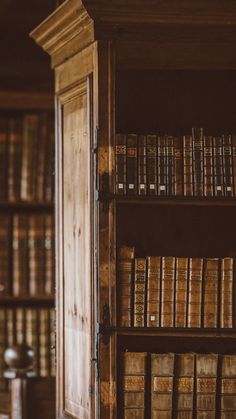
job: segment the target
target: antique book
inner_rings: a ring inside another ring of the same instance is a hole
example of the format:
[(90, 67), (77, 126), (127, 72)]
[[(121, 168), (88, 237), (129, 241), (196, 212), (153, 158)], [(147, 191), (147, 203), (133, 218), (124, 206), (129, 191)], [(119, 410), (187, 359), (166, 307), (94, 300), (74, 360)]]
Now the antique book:
[(147, 327), (160, 327), (160, 290), (161, 268), (161, 257), (157, 256), (151, 256), (147, 258)]
[(6, 327), (7, 323), (6, 316), (6, 309), (2, 308), (0, 308), (0, 391), (2, 391), (6, 390), (6, 383), (4, 379), (3, 378), (3, 374), (6, 367), (5, 365), (4, 358), (4, 354), (5, 350), (7, 347), (7, 340)]
[(38, 148), (38, 152), (36, 158), (36, 166), (37, 170), (36, 183), (36, 200), (41, 202), (44, 200), (45, 184), (45, 179), (46, 165), (48, 162), (48, 157), (46, 154), (47, 146), (47, 142), (50, 140), (49, 135), (49, 116), (48, 112), (42, 112), (39, 116), (39, 133)]
[(203, 323), (204, 327), (217, 327), (218, 313), (218, 297), (219, 275), (219, 259), (215, 258), (206, 258), (204, 265), (204, 273), (203, 296), (203, 312), (204, 310), (203, 319)]
[(224, 190), (224, 194), (226, 197), (230, 197), (234, 195), (233, 188), (233, 166), (232, 161), (233, 163), (232, 156), (232, 139), (231, 135), (224, 135), (222, 136), (223, 148), (223, 176)]
[(147, 163), (147, 191), (148, 195), (156, 195), (157, 193), (158, 182), (157, 173), (157, 139), (156, 135), (147, 135), (146, 140)]
[(39, 321), (38, 317), (38, 313), (37, 309), (33, 308), (27, 308), (26, 311), (26, 339), (27, 345), (29, 345), (33, 350), (35, 355), (34, 358), (34, 367), (36, 370), (37, 374), (39, 373), (38, 356), (38, 351), (39, 347), (38, 343), (39, 333), (38, 325)]
[(213, 157), (214, 173), (214, 194), (216, 197), (220, 197), (224, 196), (224, 187), (223, 170), (223, 166), (222, 149), (223, 143), (221, 135), (216, 137), (213, 137), (213, 153), (214, 159)]
[(46, 377), (50, 375), (50, 313), (49, 309), (45, 308), (40, 308), (39, 311), (39, 372), (41, 377)]
[(166, 140), (165, 136), (158, 136), (157, 158), (158, 179), (158, 194), (159, 196), (163, 196), (167, 195), (167, 177), (166, 168), (167, 170), (166, 163)]
[(174, 192), (176, 196), (182, 196), (183, 194), (183, 180), (184, 182), (183, 175), (183, 138), (181, 137), (176, 137), (174, 140), (174, 160), (175, 176), (174, 180), (175, 192)]
[(203, 129), (199, 127), (193, 127), (192, 129), (192, 133), (193, 155), (193, 192), (194, 196), (203, 196), (203, 142)]
[(48, 138), (46, 149), (46, 161), (45, 168), (44, 195), (44, 199), (48, 202), (52, 202), (54, 198), (54, 187), (55, 181), (54, 183), (55, 161), (55, 150), (54, 129), (54, 119), (51, 117), (49, 117)]
[(175, 402), (174, 408), (175, 412), (175, 417), (179, 419), (185, 418), (192, 419), (193, 415), (194, 384), (195, 372), (195, 353), (184, 353), (182, 354), (175, 354), (175, 376), (174, 380)]
[(51, 297), (54, 293), (55, 285), (55, 271), (54, 248), (54, 217), (51, 215), (46, 214), (44, 217), (45, 226), (44, 235), (44, 251), (45, 265), (45, 269), (44, 276), (45, 274), (44, 290), (43, 292), (47, 295), (51, 295)]
[(203, 265), (203, 259), (199, 258), (189, 258), (189, 277), (188, 300), (188, 327), (201, 327), (201, 318), (202, 296), (202, 287)]
[(236, 196), (236, 135), (232, 135), (231, 138), (232, 153), (232, 157), (233, 175), (233, 180), (234, 196)]
[(175, 357), (173, 353), (165, 353), (163, 354), (151, 354), (151, 419), (167, 418), (172, 419), (173, 397), (174, 371), (174, 359)]
[(175, 276), (175, 257), (168, 257), (164, 256), (166, 257), (162, 257), (162, 269), (161, 292), (161, 327), (174, 327), (174, 298)]
[(228, 418), (232, 418), (236, 417), (236, 355), (222, 355), (222, 360), (221, 383), (221, 418), (227, 419)]
[(16, 344), (16, 322), (15, 309), (11, 308), (7, 308), (6, 311), (6, 322), (5, 333), (7, 345), (7, 347), (9, 347), (15, 344)]
[(147, 193), (147, 153), (146, 140), (146, 136), (144, 135), (139, 135), (138, 138), (138, 194), (141, 195), (146, 195)]
[(166, 195), (169, 196), (175, 195), (174, 194), (175, 172), (174, 169), (174, 137), (172, 136), (166, 136), (165, 139), (165, 155), (166, 157), (165, 162), (166, 182)]
[(56, 328), (55, 319), (55, 309), (53, 308), (54, 309), (50, 309), (50, 374), (51, 376), (55, 376), (56, 374), (56, 351), (56, 337), (55, 333)]
[(188, 258), (184, 258), (176, 257), (176, 267), (175, 290), (175, 308), (174, 312), (175, 320), (175, 327), (187, 327), (187, 308), (188, 286)]
[(8, 201), (12, 202), (20, 199), (20, 191), (21, 169), (21, 164), (22, 142), (22, 120), (19, 118), (10, 118), (8, 125)]
[(184, 195), (187, 196), (192, 196), (193, 194), (193, 145), (193, 141), (192, 136), (188, 135), (184, 135), (183, 138), (183, 173), (184, 191)]
[(39, 129), (39, 114), (25, 114), (23, 121), (23, 143), (22, 162), (21, 185), (21, 200), (35, 200), (36, 196), (36, 175), (37, 177), (36, 168), (37, 168), (36, 163)]
[(132, 195), (138, 194), (137, 193), (137, 135), (135, 134), (127, 134), (126, 138), (127, 156), (126, 163), (127, 169), (126, 186), (127, 194)]
[(126, 136), (123, 134), (116, 134), (115, 152), (116, 164), (116, 193), (120, 195), (125, 195), (126, 193)]
[(223, 258), (221, 261), (221, 289), (220, 296), (221, 294), (220, 301), (220, 327), (225, 328), (233, 328), (233, 301), (234, 303), (233, 294), (233, 267), (234, 263), (233, 258)]
[(217, 376), (218, 354), (196, 354), (196, 385), (197, 395), (196, 399), (197, 411), (197, 417), (204, 418), (210, 418), (214, 419), (216, 412), (216, 392)]
[(5, 214), (1, 214), (0, 219), (0, 295), (4, 295), (9, 293), (11, 289), (10, 290), (11, 285), (10, 276), (10, 256), (9, 252), (11, 236), (10, 238), (10, 219), (9, 215)]
[(214, 195), (214, 183), (213, 162), (213, 143), (212, 136), (204, 136), (203, 140), (204, 146), (203, 150), (204, 162), (204, 169), (203, 167), (204, 175), (204, 196), (209, 197), (213, 197)]
[(26, 325), (25, 312), (25, 308), (21, 307), (17, 307), (16, 310), (16, 341), (18, 345), (25, 343), (26, 335)]
[(135, 265), (134, 288), (134, 326), (137, 327), (143, 327), (146, 325), (145, 318), (145, 314), (146, 286), (146, 259), (144, 258), (136, 258), (135, 261)]
[(28, 244), (29, 246), (28, 254), (29, 262), (29, 295), (34, 296), (43, 295), (45, 288), (45, 259), (44, 261), (45, 253), (44, 255), (45, 249), (44, 224), (44, 216), (40, 214), (32, 215), (29, 218)]
[(123, 415), (124, 419), (146, 419), (145, 412), (145, 397), (146, 379), (146, 375), (147, 353), (141, 352), (137, 353), (133, 352), (124, 352), (123, 355)]
[(12, 245), (13, 247), (13, 282), (12, 287), (13, 295), (16, 296), (24, 295), (28, 294), (28, 278), (29, 280), (28, 271), (28, 215), (22, 214), (16, 214), (13, 218), (13, 241)]
[(119, 322), (120, 326), (130, 326), (133, 324), (133, 320), (131, 316), (133, 308), (132, 303), (133, 285), (132, 281), (133, 275), (134, 251), (134, 247), (122, 246), (119, 251), (118, 260), (118, 314)]
[(8, 148), (7, 127), (7, 120), (2, 118), (0, 120), (0, 201), (6, 201), (7, 199), (7, 186), (8, 178), (7, 174), (8, 158)]

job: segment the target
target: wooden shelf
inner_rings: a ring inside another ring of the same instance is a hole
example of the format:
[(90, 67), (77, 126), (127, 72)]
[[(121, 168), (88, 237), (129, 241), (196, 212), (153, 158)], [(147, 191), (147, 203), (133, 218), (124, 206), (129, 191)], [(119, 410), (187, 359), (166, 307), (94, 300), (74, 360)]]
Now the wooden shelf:
[(21, 201), (23, 202), (0, 202), (0, 212), (12, 212), (10, 213), (19, 212), (39, 212), (43, 211), (50, 212), (50, 213), (54, 211), (54, 203), (50, 202), (25, 202)]
[(35, 306), (40, 306), (53, 307), (54, 305), (54, 296), (41, 296), (37, 297), (29, 296), (18, 296), (20, 297), (12, 296), (0, 296), (0, 305), (3, 306), (21, 306), (21, 305), (34, 307)]
[(126, 205), (161, 205), (182, 206), (180, 205), (187, 206), (236, 206), (236, 197), (228, 198), (224, 197), (220, 198), (196, 197), (184, 197), (180, 196), (170, 197), (165, 197), (153, 196), (155, 197), (147, 196), (121, 196), (113, 195), (113, 199), (119, 204)]
[(143, 336), (143, 337), (147, 336), (174, 337), (172, 336), (179, 337), (186, 337), (184, 338), (192, 337), (196, 338), (197, 337), (222, 338), (236, 338), (236, 328), (164, 328), (130, 327), (111, 327), (109, 330), (112, 332), (116, 332), (120, 336)]

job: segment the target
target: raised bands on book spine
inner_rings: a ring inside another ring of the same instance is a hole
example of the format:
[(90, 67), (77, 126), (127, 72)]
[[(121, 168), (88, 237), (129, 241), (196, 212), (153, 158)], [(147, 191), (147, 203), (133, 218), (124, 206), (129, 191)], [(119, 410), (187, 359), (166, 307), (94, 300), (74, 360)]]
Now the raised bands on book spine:
[(126, 182), (127, 194), (129, 195), (133, 195), (137, 194), (137, 135), (135, 134), (129, 134), (126, 136), (127, 146), (127, 161), (126, 159), (127, 167), (127, 175)]
[(125, 195), (126, 193), (126, 136), (123, 134), (116, 134), (115, 154), (116, 160), (116, 193), (120, 195)]

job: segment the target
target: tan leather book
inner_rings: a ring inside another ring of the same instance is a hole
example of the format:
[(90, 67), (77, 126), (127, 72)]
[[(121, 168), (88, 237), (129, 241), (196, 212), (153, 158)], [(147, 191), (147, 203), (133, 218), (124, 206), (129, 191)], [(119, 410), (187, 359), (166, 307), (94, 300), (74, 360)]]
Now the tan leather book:
[(172, 418), (173, 394), (174, 372), (174, 357), (175, 357), (173, 353), (166, 353), (164, 354), (151, 354), (151, 419), (166, 418)]
[(25, 343), (26, 335), (25, 313), (25, 309), (21, 307), (17, 307), (16, 310), (16, 339), (17, 345), (21, 345), (21, 344)]
[(139, 258), (135, 259), (135, 266), (134, 289), (134, 326), (137, 327), (144, 327), (145, 325), (145, 302), (146, 280), (146, 259), (144, 258)]
[(184, 258), (176, 257), (176, 272), (175, 295), (175, 327), (187, 327), (187, 297), (188, 275), (188, 258)]
[(152, 256), (147, 258), (147, 264), (148, 265), (147, 272), (147, 327), (160, 327), (160, 287), (161, 265), (161, 257), (157, 256)]
[(162, 266), (161, 297), (161, 327), (174, 327), (174, 293), (175, 271), (175, 257), (162, 257)]
[(183, 175), (184, 181), (184, 195), (187, 196), (192, 196), (193, 194), (193, 159), (192, 155), (193, 151), (193, 141), (192, 136), (188, 135), (184, 135), (186, 136), (183, 136), (183, 167), (184, 177)]
[(124, 399), (123, 411), (124, 419), (146, 419), (145, 412), (145, 395), (146, 377), (146, 373), (147, 353), (142, 352), (138, 353), (132, 352), (125, 352), (123, 355), (123, 401)]
[(220, 309), (220, 327), (225, 328), (233, 328), (233, 258), (223, 258), (221, 262), (221, 291), (220, 296), (221, 294)]
[(204, 279), (203, 305), (204, 315), (203, 321), (204, 327), (213, 327), (213, 328), (217, 327), (218, 313), (218, 295), (219, 273), (219, 259), (215, 258), (208, 258), (205, 260)]
[(12, 242), (13, 250), (13, 281), (12, 285), (13, 291), (13, 295), (16, 296), (24, 295), (28, 294), (28, 220), (29, 216), (25, 215), (18, 214), (13, 216), (13, 244)]
[(28, 241), (29, 249), (28, 253), (29, 261), (29, 295), (36, 296), (43, 295), (45, 291), (45, 247), (44, 216), (40, 214), (41, 215), (31, 215), (29, 218), (29, 224)]
[(134, 247), (122, 246), (119, 251), (118, 260), (118, 314), (119, 322), (120, 326), (131, 326), (131, 305), (132, 283), (133, 264), (134, 256)]
[(223, 418), (236, 417), (236, 355), (223, 355), (222, 358), (221, 386), (221, 417)]
[(206, 417), (215, 417), (216, 411), (216, 386), (217, 376), (218, 354), (196, 354), (196, 382), (197, 398), (196, 402), (197, 406), (197, 416), (202, 418)]
[(202, 287), (203, 265), (203, 258), (189, 258), (189, 279), (188, 302), (188, 326), (193, 328), (197, 327), (201, 327), (201, 316), (202, 294)]
[(175, 384), (174, 388), (175, 394), (175, 416), (179, 419), (185, 417), (191, 419), (193, 416), (193, 409), (194, 387), (195, 365), (195, 353), (185, 353), (183, 354), (176, 354), (175, 359)]
[(42, 308), (40, 309), (39, 310), (39, 368), (40, 376), (42, 377), (46, 377), (50, 375), (50, 312), (48, 308)]

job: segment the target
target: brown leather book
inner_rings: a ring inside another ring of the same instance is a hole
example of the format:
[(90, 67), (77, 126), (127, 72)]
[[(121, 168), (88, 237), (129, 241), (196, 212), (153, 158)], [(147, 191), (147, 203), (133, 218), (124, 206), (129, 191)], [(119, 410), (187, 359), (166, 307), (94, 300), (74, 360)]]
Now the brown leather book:
[(126, 182), (127, 194), (129, 195), (133, 195), (137, 194), (137, 135), (135, 134), (128, 134), (126, 137), (127, 157), (126, 161), (127, 167), (127, 175)]
[(5, 295), (10, 293), (10, 263), (9, 246), (11, 238), (10, 235), (10, 219), (9, 215), (1, 214), (0, 219), (0, 295)]
[(165, 136), (158, 136), (158, 148), (157, 164), (158, 174), (158, 195), (161, 196), (166, 196), (167, 194), (167, 183), (166, 162), (166, 140)]
[(157, 195), (158, 180), (157, 175), (157, 139), (156, 135), (147, 135), (146, 141), (147, 159), (147, 191), (148, 195)]
[(49, 309), (45, 308), (40, 308), (39, 311), (39, 366), (40, 376), (42, 377), (46, 377), (50, 375), (50, 313)]
[(119, 322), (120, 326), (132, 326), (131, 312), (132, 310), (132, 285), (134, 254), (134, 247), (122, 246), (119, 251), (118, 260), (118, 314)]
[(166, 155), (165, 163), (166, 183), (167, 188), (166, 191), (166, 196), (170, 196), (174, 195), (175, 173), (174, 168), (174, 137), (172, 136), (166, 136), (165, 139), (165, 143), (166, 151), (165, 155)]
[(172, 418), (173, 398), (174, 371), (174, 357), (175, 357), (173, 353), (167, 353), (163, 354), (151, 354), (151, 419), (168, 418)]
[(28, 294), (28, 282), (29, 278), (28, 265), (28, 216), (19, 214), (20, 215), (14, 215), (13, 220), (13, 284), (12, 282), (13, 295), (16, 296), (24, 295)]
[(223, 258), (221, 261), (221, 277), (220, 310), (220, 327), (225, 328), (233, 328), (233, 258)]
[(218, 354), (196, 354), (196, 384), (197, 396), (196, 400), (197, 408), (197, 417), (204, 418), (215, 418), (216, 412), (216, 394), (217, 374)]
[(43, 295), (45, 291), (45, 248), (44, 225), (44, 216), (40, 214), (41, 215), (31, 215), (29, 218), (29, 228), (28, 237), (29, 253), (28, 251), (29, 259), (29, 294), (32, 296), (36, 296)]
[(209, 197), (213, 197), (214, 195), (214, 183), (213, 162), (213, 143), (212, 136), (204, 136), (203, 142), (204, 142), (203, 154), (204, 156), (204, 170), (203, 168), (204, 174), (204, 196)]
[(184, 195), (187, 196), (192, 196), (193, 194), (193, 156), (192, 158), (193, 152), (193, 148), (192, 150), (193, 145), (193, 141), (192, 136), (188, 135), (184, 135), (183, 138), (183, 171), (184, 177), (183, 175), (184, 181)]
[(218, 137), (213, 137), (213, 153), (214, 159), (213, 157), (214, 173), (214, 194), (216, 197), (220, 197), (224, 196), (224, 189), (223, 168), (223, 148), (222, 150), (223, 144), (222, 137), (220, 136), (216, 136)]
[(54, 201), (54, 188), (55, 184), (54, 180), (55, 162), (55, 149), (54, 128), (54, 120), (52, 116), (49, 116), (48, 125), (49, 123), (48, 130), (48, 139), (46, 147), (46, 157), (45, 170), (44, 191), (44, 197), (45, 201), (50, 202)]
[(115, 154), (116, 162), (116, 193), (120, 195), (125, 195), (126, 193), (126, 136), (123, 134), (116, 134)]
[(175, 417), (179, 419), (182, 418), (187, 418), (192, 419), (193, 415), (193, 407), (194, 389), (195, 367), (195, 353), (185, 353), (181, 354), (175, 354), (175, 377), (174, 382), (175, 400), (175, 404), (174, 408), (175, 412)]
[(187, 290), (188, 284), (188, 258), (184, 258), (176, 257), (176, 269), (175, 292), (175, 327), (187, 327), (187, 298), (188, 294)]
[(125, 352), (123, 355), (123, 415), (124, 419), (146, 419), (145, 412), (145, 397), (146, 379), (146, 375), (147, 353), (141, 352), (137, 353), (133, 352)]
[(135, 259), (135, 265), (134, 288), (134, 326), (137, 327), (144, 327), (145, 325), (145, 307), (146, 285), (146, 259), (144, 258), (139, 258)]
[(205, 261), (204, 273), (203, 298), (203, 312), (204, 310), (203, 319), (203, 323), (204, 327), (217, 327), (218, 313), (218, 297), (219, 275), (219, 259), (215, 258), (207, 258)]
[(174, 296), (175, 274), (175, 257), (162, 257), (162, 270), (161, 293), (161, 327), (174, 327)]
[(55, 351), (56, 343), (55, 326), (56, 328), (55, 321), (55, 308), (51, 308), (53, 309), (50, 309), (50, 349), (50, 376), (55, 376), (56, 374), (56, 353)]
[(203, 168), (203, 129), (199, 127), (193, 127), (192, 129), (193, 145), (193, 192), (194, 196), (203, 196), (203, 173), (204, 175)]
[(37, 170), (36, 181), (36, 200), (41, 202), (44, 200), (45, 182), (45, 174), (47, 161), (48, 157), (46, 154), (47, 148), (47, 144), (49, 140), (49, 114), (46, 112), (44, 112), (39, 115), (39, 133), (38, 150), (36, 158), (36, 166)]
[(6, 201), (7, 199), (7, 190), (8, 190), (7, 186), (8, 178), (7, 174), (8, 156), (8, 152), (7, 147), (8, 149), (7, 132), (7, 120), (2, 118), (0, 120), (0, 201)]
[(4, 372), (6, 368), (4, 360), (4, 354), (5, 350), (7, 347), (7, 343), (6, 328), (7, 322), (6, 313), (6, 309), (2, 308), (0, 308), (0, 391), (5, 391), (6, 389), (6, 380), (4, 380), (3, 375)]
[(138, 138), (138, 194), (141, 195), (146, 195), (147, 193), (147, 153), (146, 140), (146, 136), (144, 135), (139, 135)]
[(50, 295), (52, 296), (54, 295), (55, 283), (55, 268), (54, 249), (55, 245), (54, 234), (54, 217), (51, 215), (45, 215), (44, 220), (45, 224), (44, 237), (44, 245), (45, 267), (45, 283), (44, 292), (46, 295)]
[(22, 142), (22, 119), (10, 118), (8, 125), (8, 200), (11, 202), (16, 201), (20, 199), (20, 190), (21, 168), (21, 164)]
[(21, 200), (36, 200), (36, 177), (37, 175), (36, 170), (37, 166), (36, 162), (39, 130), (39, 114), (25, 114), (23, 121), (23, 142), (22, 161), (21, 184)]
[(220, 417), (225, 419), (232, 418), (236, 418), (236, 355), (223, 355), (222, 358), (221, 386), (221, 415)]
[(202, 288), (203, 266), (203, 259), (199, 258), (189, 258), (189, 278), (188, 301), (188, 327), (201, 327), (201, 317), (202, 295)]
[(36, 370), (38, 374), (39, 372), (39, 366), (37, 361), (38, 359), (38, 335), (39, 337), (38, 322), (37, 309), (33, 308), (27, 308), (26, 311), (26, 339), (27, 345), (28, 345), (33, 348), (35, 356), (34, 357), (34, 367)]
[(183, 194), (183, 181), (184, 183), (183, 174), (183, 138), (181, 137), (176, 137), (174, 140), (174, 158), (175, 176), (174, 181), (175, 179), (174, 187), (175, 185), (175, 195), (178, 196), (182, 196)]
[(148, 266), (147, 275), (147, 327), (160, 327), (160, 288), (161, 266), (161, 257), (157, 256), (152, 256), (147, 259)]
[(234, 196), (236, 196), (236, 135), (232, 135), (231, 139), (232, 153), (232, 157), (233, 175), (233, 180)]
[(223, 146), (223, 168), (224, 188), (224, 195), (227, 197), (232, 197), (234, 193), (233, 190), (233, 169), (232, 148), (232, 139), (231, 135), (224, 135), (222, 136)]
[(25, 312), (25, 308), (21, 307), (17, 307), (16, 310), (16, 339), (17, 345), (23, 344), (27, 342), (25, 340), (26, 338), (26, 325)]

